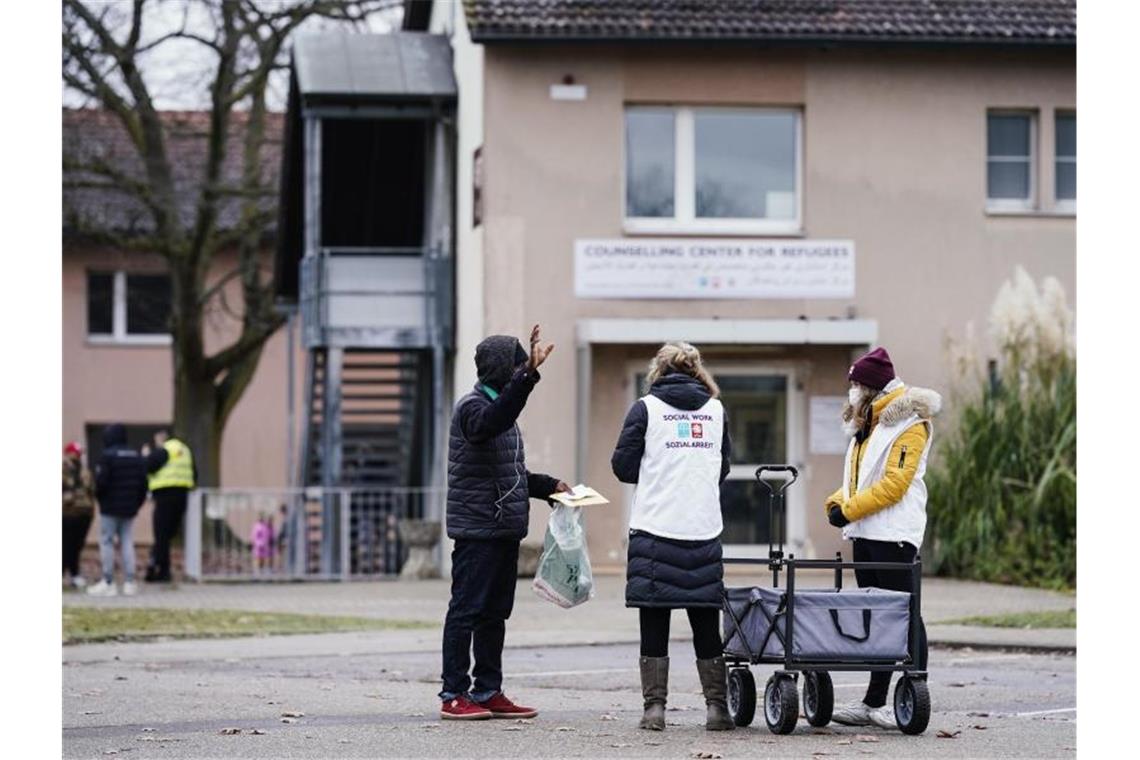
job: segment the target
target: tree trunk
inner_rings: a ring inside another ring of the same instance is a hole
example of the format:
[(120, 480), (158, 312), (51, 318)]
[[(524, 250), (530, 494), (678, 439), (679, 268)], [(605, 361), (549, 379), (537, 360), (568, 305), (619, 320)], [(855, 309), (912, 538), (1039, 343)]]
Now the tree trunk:
[(212, 383), (192, 377), (190, 372), (176, 373), (174, 408), (174, 434), (190, 447), (198, 470), (197, 485), (201, 487), (216, 487), (220, 485), (220, 452), (223, 424), (218, 415), (215, 389)]

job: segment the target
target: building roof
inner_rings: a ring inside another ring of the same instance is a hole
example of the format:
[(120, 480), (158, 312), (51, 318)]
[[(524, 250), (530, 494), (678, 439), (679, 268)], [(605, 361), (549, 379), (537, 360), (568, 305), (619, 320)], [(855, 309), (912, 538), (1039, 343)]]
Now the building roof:
[(436, 100), (453, 101), (457, 95), (457, 88), (451, 66), (450, 48), (446, 36), (406, 31), (381, 34), (364, 34), (348, 32), (328, 32), (298, 36), (293, 49), (293, 63), (298, 88), (305, 105), (316, 101), (381, 102), (419, 100)]
[[(63, 178), (63, 230), (65, 235), (109, 233), (128, 236), (149, 233), (152, 229), (152, 219), (148, 210), (132, 195), (117, 188), (98, 173), (67, 168), (73, 164), (105, 164), (133, 179), (143, 179), (143, 167), (136, 150), (118, 118), (111, 112), (99, 109), (63, 109), (62, 145), (65, 168)], [(202, 168), (205, 164), (210, 113), (205, 111), (164, 111), (159, 113), (165, 128), (167, 151), (174, 175), (176, 199), (180, 222), (188, 227), (194, 223), (202, 182)], [(282, 114), (271, 113), (267, 121), (263, 158), (264, 186), (275, 191), (280, 165)], [(242, 173), (242, 138), (247, 114), (239, 111), (233, 114), (223, 178), (228, 185), (238, 186)], [(229, 229), (237, 224), (241, 204), (235, 197), (221, 202), (218, 223), (219, 229)], [(272, 191), (264, 201), (266, 209), (272, 209), (275, 199)]]
[(1012, 46), (1037, 45), (1074, 46), (1076, 41), (1076, 0), (463, 0), (473, 41), (487, 43), (498, 41), (748, 41), (772, 43), (817, 43), (840, 44), (875, 43)]

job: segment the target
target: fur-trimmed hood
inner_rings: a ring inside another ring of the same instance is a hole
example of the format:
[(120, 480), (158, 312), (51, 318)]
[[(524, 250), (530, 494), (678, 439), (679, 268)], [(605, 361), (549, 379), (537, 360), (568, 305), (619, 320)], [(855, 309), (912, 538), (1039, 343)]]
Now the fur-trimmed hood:
[(883, 425), (890, 426), (903, 421), (912, 415), (916, 415), (923, 420), (929, 420), (940, 413), (942, 405), (942, 396), (934, 390), (918, 387), (908, 386), (902, 394), (889, 402), (879, 415), (878, 422)]

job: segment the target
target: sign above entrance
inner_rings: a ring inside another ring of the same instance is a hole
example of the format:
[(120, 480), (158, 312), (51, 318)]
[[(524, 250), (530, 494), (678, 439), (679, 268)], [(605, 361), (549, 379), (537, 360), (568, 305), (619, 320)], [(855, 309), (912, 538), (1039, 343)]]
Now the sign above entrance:
[(849, 299), (855, 296), (855, 246), (851, 240), (691, 239), (580, 239), (575, 241), (575, 295), (580, 298), (743, 299)]

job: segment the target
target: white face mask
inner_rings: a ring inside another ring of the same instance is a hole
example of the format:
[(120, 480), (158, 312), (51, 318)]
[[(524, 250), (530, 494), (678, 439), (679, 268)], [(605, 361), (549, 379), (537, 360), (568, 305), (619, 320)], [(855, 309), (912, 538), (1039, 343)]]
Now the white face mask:
[(849, 388), (848, 397), (851, 406), (857, 406), (863, 397), (863, 393), (862, 389), (855, 387)]

